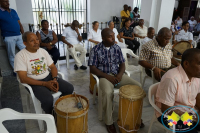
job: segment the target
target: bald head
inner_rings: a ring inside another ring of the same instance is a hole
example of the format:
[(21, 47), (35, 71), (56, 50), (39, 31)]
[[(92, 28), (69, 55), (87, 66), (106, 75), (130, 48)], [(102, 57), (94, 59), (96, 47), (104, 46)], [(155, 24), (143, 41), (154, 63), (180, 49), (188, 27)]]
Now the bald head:
[(158, 33), (158, 36), (163, 37), (167, 35), (171, 34), (171, 32), (169, 28), (165, 27), (164, 27), (160, 29)]
[(104, 28), (106, 29), (103, 29), (101, 33), (103, 39), (104, 38), (106, 38), (104, 37), (111, 35), (109, 34), (114, 32), (109, 28)]
[(31, 34), (35, 34), (32, 32), (29, 31), (25, 32), (22, 36), (23, 42), (27, 42), (28, 35)]

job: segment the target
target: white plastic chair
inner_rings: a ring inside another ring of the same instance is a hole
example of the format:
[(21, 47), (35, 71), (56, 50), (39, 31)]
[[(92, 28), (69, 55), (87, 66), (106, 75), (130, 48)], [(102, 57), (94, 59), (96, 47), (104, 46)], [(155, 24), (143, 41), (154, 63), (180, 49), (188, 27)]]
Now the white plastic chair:
[(144, 84), (147, 78), (151, 78), (152, 80), (152, 84), (156, 83), (157, 81), (154, 76), (154, 74), (152, 70), (150, 70), (151, 72), (152, 77), (150, 77), (146, 74), (145, 69), (145, 68), (141, 66), (142, 75), (145, 75), (142, 82), (142, 88), (144, 88)]
[[(67, 44), (64, 44), (66, 51), (66, 63), (68, 70), (69, 68), (69, 54), (71, 53), (69, 53)], [(85, 65), (87, 65), (86, 61), (86, 57), (85, 55), (85, 60), (84, 61)], [(75, 52), (78, 54), (76, 55), (80, 55), (80, 52), (79, 51)], [(86, 45), (82, 42), (80, 43), (82, 43), (84, 48), (85, 48), (84, 45)]]
[[(125, 46), (126, 49), (128, 46), (129, 45), (125, 44), (125, 39), (123, 38), (121, 38), (123, 42), (122, 44)], [(124, 48), (123, 46), (123, 48), (121, 47), (123, 50)], [(120, 45), (119, 44), (119, 46), (120, 46)]]
[(46, 122), (47, 126), (47, 132), (45, 133), (57, 133), (57, 130), (55, 125), (55, 121), (52, 115), (46, 114), (36, 114), (24, 113), (20, 113), (8, 108), (5, 108), (0, 110), (0, 127), (1, 133), (9, 133), (2, 123), (3, 121), (10, 120), (27, 119), (44, 120)]
[[(154, 114), (149, 127), (148, 133), (151, 133), (152, 129), (152, 126), (154, 122), (157, 122), (159, 127), (163, 128), (163, 130), (164, 128), (166, 132), (170, 131), (160, 123), (157, 119), (156, 114), (155, 116), (155, 110), (156, 110), (157, 111), (161, 114), (162, 114), (162, 112), (160, 108), (158, 108), (158, 107), (155, 103), (154, 99), (156, 94), (159, 83), (158, 83), (151, 85), (149, 89), (148, 95), (149, 101), (153, 108), (154, 108), (154, 110), (155, 108), (154, 113)], [(173, 132), (171, 131), (172, 133), (176, 133), (174, 132), (175, 130), (175, 125), (173, 125)]]
[(136, 41), (137, 41), (141, 44), (140, 45), (137, 51), (137, 55), (139, 55), (142, 45), (141, 41), (142, 43), (142, 39), (138, 38), (140, 37), (135, 37)]
[(143, 74), (141, 68), (140, 70), (140, 65), (136, 66), (134, 65), (129, 65), (128, 63), (127, 54), (131, 55), (132, 56), (138, 60), (136, 61), (139, 61), (139, 57), (132, 52), (132, 50), (128, 49), (121, 49), (123, 54), (123, 56), (125, 59), (125, 63), (126, 71), (127, 71), (131, 74), (136, 73), (140, 73), (140, 82), (142, 85), (142, 76)]
[[(25, 87), (29, 90), (29, 92), (27, 96), (27, 109), (29, 113), (30, 111), (30, 96), (32, 99), (35, 110), (36, 114), (42, 114), (43, 112), (43, 110), (42, 110), (40, 101), (36, 98), (30, 85), (23, 83), (22, 84), (18, 78), (19, 85), (20, 84)], [(53, 106), (55, 102), (58, 98), (59, 98), (62, 93), (58, 91), (59, 92), (55, 93), (52, 94), (54, 101)], [(44, 131), (44, 125), (43, 121), (39, 120), (38, 121), (40, 131)], [(58, 76), (63, 79), (64, 79), (64, 74), (60, 72), (58, 72)]]
[[(96, 75), (92, 74), (96, 81), (96, 85), (94, 86), (93, 95), (93, 104), (97, 104), (95, 103), (96, 95), (96, 89), (98, 88), (98, 116), (99, 120), (102, 120), (103, 107), (102, 104), (102, 91), (103, 90), (99, 89), (100, 88), (99, 85), (99, 79)], [(119, 93), (119, 89), (114, 88), (114, 94), (118, 94)], [(130, 73), (126, 71), (125, 72), (130, 78)]]

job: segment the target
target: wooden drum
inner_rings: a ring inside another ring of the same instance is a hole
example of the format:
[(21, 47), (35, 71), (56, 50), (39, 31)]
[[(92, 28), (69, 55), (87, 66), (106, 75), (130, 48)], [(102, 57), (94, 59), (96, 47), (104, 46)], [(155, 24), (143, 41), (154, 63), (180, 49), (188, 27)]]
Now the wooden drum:
[(83, 106), (84, 104), (83, 108), (79, 109), (77, 107), (77, 102), (75, 97), (74, 96), (74, 95), (68, 95), (62, 97), (57, 100), (54, 106), (54, 109), (56, 113), (57, 122), (56, 122), (58, 133), (88, 133), (88, 114), (89, 102), (87, 98), (83, 96), (79, 95), (75, 95), (78, 97), (81, 99)]
[[(90, 87), (90, 93), (93, 94), (94, 87), (96, 87), (96, 81), (90, 72), (90, 84), (89, 89)], [(96, 90), (96, 95), (98, 95), (98, 87)]]
[(185, 41), (179, 41), (181, 42), (177, 42), (177, 43), (173, 45), (172, 49), (173, 53), (173, 57), (180, 59), (181, 59), (181, 57), (185, 50), (192, 48), (193, 48), (192, 44), (189, 43), (191, 42)]
[(121, 133), (137, 133), (137, 132), (140, 128), (141, 123), (141, 119), (143, 103), (143, 99), (146, 95), (145, 91), (140, 87), (135, 85), (128, 85), (121, 87), (119, 91), (119, 108), (118, 121), (118, 125)]

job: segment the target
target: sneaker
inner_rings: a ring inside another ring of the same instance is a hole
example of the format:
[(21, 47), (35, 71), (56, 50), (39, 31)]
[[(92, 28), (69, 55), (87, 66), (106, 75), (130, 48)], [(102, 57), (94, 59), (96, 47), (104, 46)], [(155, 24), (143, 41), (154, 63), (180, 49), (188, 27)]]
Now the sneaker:
[(85, 70), (87, 69), (87, 67), (82, 65), (80, 68), (80, 69)]
[(76, 70), (78, 70), (78, 67), (75, 63), (74, 68)]

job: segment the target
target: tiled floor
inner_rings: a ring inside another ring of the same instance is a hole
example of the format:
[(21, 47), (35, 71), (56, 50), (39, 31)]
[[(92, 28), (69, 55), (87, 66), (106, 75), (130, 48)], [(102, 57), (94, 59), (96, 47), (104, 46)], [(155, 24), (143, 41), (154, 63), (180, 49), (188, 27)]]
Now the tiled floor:
[[(73, 64), (73, 60), (71, 60), (70, 67), (68, 70), (66, 67), (66, 62), (64, 61), (60, 61), (60, 71), (65, 74), (65, 79), (69, 82), (74, 85), (75, 91), (76, 93), (84, 96), (88, 98), (89, 100), (89, 109), (88, 122), (89, 128), (88, 132), (91, 133), (107, 133), (107, 131), (103, 122), (98, 120), (97, 111), (97, 105), (93, 105), (92, 102), (93, 98), (89, 91), (89, 69), (85, 70), (87, 71), (79, 70), (75, 71), (73, 68), (74, 62)], [(153, 111), (154, 111), (150, 104), (149, 104), (147, 95), (144, 99), (143, 102), (142, 118), (145, 125), (145, 127), (144, 128), (139, 130), (138, 133), (147, 133), (151, 119), (153, 115)], [(28, 120), (27, 119), (26, 124), (27, 133), (44, 133), (39, 131), (39, 129), (37, 121)], [(26, 91), (23, 87), (20, 87), (24, 112), (27, 112), (26, 100), (26, 96), (27, 92)], [(158, 128), (155, 123), (153, 128), (152, 133), (163, 133), (164, 131), (165, 130)], [(115, 108), (113, 116), (114, 120), (117, 121), (118, 113), (118, 104), (116, 101), (115, 106)], [(147, 94), (148, 88), (151, 84), (151, 80), (147, 78), (144, 88)], [(136, 80), (139, 81), (139, 74), (133, 74), (135, 75), (131, 75), (131, 79), (132, 78)], [(135, 60), (131, 58), (130, 57), (131, 63), (136, 64), (137, 64)], [(32, 103), (31, 106), (31, 112), (34, 112), (34, 109)], [(115, 126), (117, 127), (116, 121)]]

